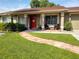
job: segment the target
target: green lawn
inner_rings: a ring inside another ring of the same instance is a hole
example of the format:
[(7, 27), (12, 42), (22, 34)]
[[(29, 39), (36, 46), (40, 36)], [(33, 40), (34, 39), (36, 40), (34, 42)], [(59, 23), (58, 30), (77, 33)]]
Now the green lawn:
[(52, 46), (41, 44), (35, 43), (27, 40), (23, 38), (17, 33), (6, 33), (5, 35), (1, 36), (0, 37), (0, 59), (79, 59), (79, 55), (65, 50), (57, 48)]
[(34, 32), (30, 33), (31, 34), (38, 37), (48, 39), (60, 41), (74, 45), (75, 45), (79, 46), (79, 41), (72, 36), (73, 35), (67, 34), (58, 34), (46, 33), (32, 33)]

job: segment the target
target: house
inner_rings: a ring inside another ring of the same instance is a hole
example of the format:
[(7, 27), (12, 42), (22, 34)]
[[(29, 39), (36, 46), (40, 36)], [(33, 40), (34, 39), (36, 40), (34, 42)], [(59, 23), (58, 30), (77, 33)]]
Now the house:
[(12, 19), (14, 23), (18, 23), (17, 22), (22, 24), (26, 24), (24, 25), (29, 29), (36, 29), (40, 26), (41, 26), (43, 30), (44, 28), (45, 22), (50, 28), (54, 28), (55, 25), (58, 24), (60, 25), (60, 30), (63, 31), (64, 29), (64, 22), (67, 20), (71, 22), (72, 24), (73, 30), (79, 30), (79, 7), (69, 7), (69, 8), (62, 6), (52, 6), (54, 7), (40, 8), (36, 8), (24, 9), (13, 11), (2, 13), (0, 13), (0, 22), (8, 23), (11, 22)]

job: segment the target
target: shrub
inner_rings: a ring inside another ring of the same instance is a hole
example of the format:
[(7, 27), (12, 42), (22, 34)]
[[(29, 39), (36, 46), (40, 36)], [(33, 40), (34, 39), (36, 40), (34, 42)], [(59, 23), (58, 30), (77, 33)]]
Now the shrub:
[(60, 24), (56, 24), (54, 27), (54, 29), (59, 30), (60, 28)]
[(10, 31), (16, 31), (16, 25), (13, 23), (6, 23), (5, 26), (5, 30)]
[(49, 24), (45, 24), (44, 26), (46, 31), (47, 30), (50, 29), (48, 25)]
[(42, 29), (41, 25), (39, 25), (37, 30), (42, 30)]
[(65, 21), (64, 28), (65, 30), (70, 31), (72, 30), (72, 26), (71, 22), (67, 21)]
[(5, 26), (4, 23), (0, 23), (0, 31), (3, 31)]
[(26, 30), (26, 28), (24, 24), (14, 23), (6, 23), (5, 26), (6, 24), (5, 29), (5, 30), (12, 31), (22, 31)]
[(27, 29), (24, 24), (15, 23), (17, 24), (15, 24), (16, 26), (16, 31), (23, 31)]

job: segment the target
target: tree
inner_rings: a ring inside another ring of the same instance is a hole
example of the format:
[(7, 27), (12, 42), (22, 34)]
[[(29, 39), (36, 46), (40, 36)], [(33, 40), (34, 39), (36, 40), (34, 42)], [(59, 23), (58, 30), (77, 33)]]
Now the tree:
[(40, 0), (40, 7), (47, 7), (49, 2), (48, 0)]
[(56, 6), (56, 4), (52, 2), (50, 2), (47, 0), (31, 0), (31, 4), (30, 2), (31, 8), (35, 8), (44, 7), (49, 7)]
[(56, 4), (51, 2), (49, 2), (48, 5), (48, 7), (56, 6)]
[(31, 8), (36, 8), (40, 7), (40, 3), (39, 0), (31, 0), (31, 4), (30, 2)]

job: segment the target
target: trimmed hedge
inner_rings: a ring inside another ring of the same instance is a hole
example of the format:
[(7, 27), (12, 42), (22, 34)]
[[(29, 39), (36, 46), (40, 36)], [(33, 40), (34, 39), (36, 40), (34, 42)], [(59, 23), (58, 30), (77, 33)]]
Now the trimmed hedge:
[(15, 23), (17, 24), (15, 24), (16, 26), (16, 30), (19, 31), (23, 31), (27, 29), (24, 24)]
[(0, 30), (11, 31), (23, 31), (27, 29), (24, 24), (14, 23), (7, 23), (3, 24), (4, 23), (0, 24)]
[(72, 30), (72, 26), (71, 22), (67, 21), (65, 21), (64, 28), (64, 30), (71, 31)]

